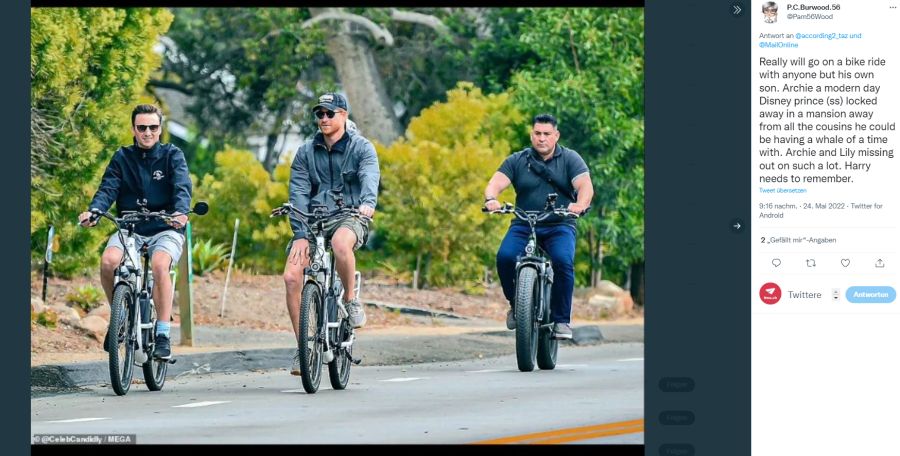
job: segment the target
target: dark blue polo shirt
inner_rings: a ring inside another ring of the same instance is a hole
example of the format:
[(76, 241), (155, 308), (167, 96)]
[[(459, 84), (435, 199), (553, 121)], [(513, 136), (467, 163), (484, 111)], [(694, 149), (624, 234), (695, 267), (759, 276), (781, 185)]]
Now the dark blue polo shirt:
[[(503, 162), (498, 170), (509, 178), (516, 192), (516, 206), (529, 211), (540, 211), (544, 209), (548, 194), (557, 193), (557, 207), (566, 207), (575, 201), (558, 191), (546, 180), (542, 178), (531, 168), (526, 154), (531, 154), (539, 162), (543, 163), (555, 182), (566, 185), (565, 189), (577, 196), (572, 184), (576, 177), (589, 172), (587, 165), (580, 155), (576, 152), (558, 144), (550, 160), (544, 161), (539, 154), (530, 147), (512, 154)], [(554, 225), (563, 223), (575, 226), (575, 219), (552, 216), (540, 223), (540, 225)], [(528, 224), (514, 218), (512, 224)]]

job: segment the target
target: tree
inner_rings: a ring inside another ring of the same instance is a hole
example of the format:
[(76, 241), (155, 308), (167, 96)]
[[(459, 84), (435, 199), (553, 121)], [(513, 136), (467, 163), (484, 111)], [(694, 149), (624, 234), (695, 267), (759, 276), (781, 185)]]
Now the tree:
[(589, 234), (580, 243), (580, 256), (588, 258), (593, 271), (591, 279), (595, 285), (599, 268), (598, 260), (605, 245), (604, 266), (620, 277), (629, 275), (631, 266), (643, 262), (643, 17), (641, 8), (598, 9), (530, 9), (522, 24), (520, 41), (530, 47), (540, 59), (515, 72), (512, 78), (514, 100), (521, 110), (530, 114), (549, 112), (560, 118), (561, 143), (580, 152), (589, 164), (595, 189), (592, 214), (578, 222), (579, 226)]
[(470, 83), (460, 83), (457, 88), (447, 92), (447, 102), (434, 104), (411, 121), (405, 136), (386, 148), (377, 144), (382, 170), (383, 190), (380, 197), (381, 214), (375, 228), (385, 236), (385, 248), (390, 255), (405, 258), (407, 264), (421, 269), (426, 282), (433, 285), (451, 284), (481, 278), (482, 267), (492, 265), (494, 252), (509, 222), (498, 217), (489, 217), (481, 212), (482, 191), (490, 177), (510, 151), (510, 141), (521, 128), (523, 117), (510, 103), (507, 94), (486, 96)]
[(270, 211), (288, 200), (289, 163), (279, 164), (274, 171), (274, 181), (251, 152), (233, 149), (227, 149), (216, 154), (214, 172), (204, 175), (196, 187), (194, 199), (207, 201), (210, 206), (209, 214), (192, 220), (194, 237), (231, 245), (235, 218), (240, 218), (236, 263), (240, 266), (264, 273), (277, 273), (283, 269), (285, 256), (284, 249), (293, 233), (286, 218), (273, 219), (269, 217)]
[[(269, 139), (264, 165), (270, 172), (279, 158), (273, 148), (279, 134), (289, 131), (311, 134), (316, 126), (304, 118), (313, 96), (326, 90), (345, 91), (353, 109), (351, 117), (365, 134), (387, 145), (400, 136), (411, 118), (440, 98), (460, 80), (482, 80), (480, 66), (471, 64), (470, 51), (478, 42), (494, 40), (497, 32), (507, 44), (520, 14), (506, 8), (503, 15), (488, 9), (468, 8), (419, 8), (403, 10), (392, 8), (346, 8), (331, 7), (300, 9), (178, 9), (167, 45), (164, 76), (152, 82), (152, 86), (178, 90), (195, 98), (189, 113), (198, 121), (198, 134), (212, 141), (211, 150), (220, 150), (225, 142), (244, 148), (247, 134), (264, 134)], [(513, 53), (509, 47), (492, 54), (480, 54), (488, 60), (481, 61), (492, 81), (505, 80), (518, 61), (519, 53), (528, 51), (521, 45)], [(265, 106), (254, 102), (261, 91), (267, 91)], [(213, 161), (209, 161), (192, 167), (208, 171)], [(187, 151), (189, 161), (200, 158), (202, 150), (195, 155)], [(491, 91), (503, 92), (500, 82)]]
[[(266, 138), (262, 162), (265, 169), (271, 173), (279, 162), (281, 152), (275, 146), (279, 139), (289, 132), (312, 133), (315, 126), (309, 121), (308, 107), (318, 91), (333, 87), (333, 77), (329, 71), (322, 71), (325, 63), (323, 34), (316, 30), (301, 30), (300, 23), (310, 17), (307, 9), (287, 8), (187, 8), (175, 10), (175, 20), (164, 41), (166, 58), (161, 76), (151, 82), (151, 87), (173, 89), (190, 96), (192, 101), (187, 110), (197, 125), (198, 135), (210, 141), (209, 150), (221, 150), (226, 143), (239, 147), (247, 147), (247, 136), (260, 135)], [(212, 155), (206, 155), (207, 163), (194, 163), (198, 155), (189, 150), (187, 154), (192, 167), (202, 175), (212, 170)]]
[(149, 98), (141, 98), (149, 74), (159, 65), (160, 57), (152, 51), (159, 35), (166, 31), (172, 19), (169, 11), (153, 8), (38, 8), (31, 11), (31, 118), (32, 141), (31, 220), (32, 258), (42, 257), (49, 225), (53, 224), (61, 241), (61, 249), (55, 257), (54, 270), (62, 274), (69, 274), (97, 264), (100, 245), (107, 231), (101, 229), (87, 230), (76, 227), (76, 215), (85, 209), (99, 182), (102, 172), (118, 145), (131, 143), (130, 114), (134, 105)]

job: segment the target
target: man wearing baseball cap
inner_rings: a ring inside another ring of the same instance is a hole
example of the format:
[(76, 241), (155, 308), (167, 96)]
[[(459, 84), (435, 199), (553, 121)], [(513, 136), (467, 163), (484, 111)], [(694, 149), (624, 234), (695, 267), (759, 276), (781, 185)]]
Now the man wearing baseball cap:
[[(350, 106), (345, 96), (338, 93), (327, 93), (320, 96), (311, 110), (319, 131), (313, 138), (300, 146), (292, 162), (289, 186), (289, 200), (295, 207), (305, 212), (312, 212), (313, 205), (325, 205), (329, 211), (336, 209), (336, 196), (342, 197), (345, 206), (357, 207), (360, 214), (371, 219), (375, 211), (380, 174), (378, 160), (375, 149), (371, 142), (356, 131), (347, 129)], [(344, 288), (343, 297), (351, 325), (355, 328), (362, 327), (366, 321), (366, 315), (355, 293), (355, 251), (365, 243), (369, 230), (367, 221), (357, 216), (349, 216), (325, 224), (326, 235), (330, 240), (336, 263), (336, 268)], [(299, 341), (299, 307), (304, 270), (309, 262), (309, 245), (312, 235), (296, 220), (291, 218), (293, 237), (287, 249), (288, 253), (284, 274), (286, 301), (293, 328)], [(299, 350), (293, 359), (291, 375), (300, 375)]]

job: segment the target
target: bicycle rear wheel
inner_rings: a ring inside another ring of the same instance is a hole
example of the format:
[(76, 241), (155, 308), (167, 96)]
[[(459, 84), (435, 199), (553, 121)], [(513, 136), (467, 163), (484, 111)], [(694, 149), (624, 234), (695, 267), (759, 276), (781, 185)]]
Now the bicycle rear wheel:
[(559, 340), (553, 338), (552, 326), (546, 326), (551, 323), (550, 298), (551, 287), (548, 283), (544, 287), (543, 300), (543, 317), (541, 323), (542, 328), (539, 331), (537, 355), (537, 363), (539, 368), (545, 370), (551, 370), (555, 368), (557, 360)]
[(127, 394), (131, 386), (133, 371), (135, 332), (133, 317), (135, 297), (130, 287), (126, 284), (122, 283), (115, 288), (111, 309), (109, 324), (110, 343), (109, 358), (109, 369), (111, 385), (116, 394), (121, 396)]
[(534, 303), (538, 296), (537, 270), (532, 267), (524, 267), (519, 270), (517, 282), (517, 289), (515, 301), (516, 331), (516, 350), (518, 370), (528, 372), (534, 369), (538, 338), (538, 325), (534, 313)]
[(320, 314), (322, 295), (319, 287), (313, 283), (307, 283), (302, 290), (300, 310), (300, 326), (299, 331), (300, 335), (299, 348), (301, 377), (304, 390), (311, 395), (318, 390), (321, 380), (322, 362), (321, 358), (323, 342), (319, 330), (320, 323), (324, 320)]
[[(159, 391), (163, 388), (166, 378), (168, 364), (168, 360), (157, 359), (152, 356), (152, 345), (155, 341), (155, 324), (146, 331), (150, 331), (150, 337), (151, 345), (146, 347), (148, 354), (148, 359), (142, 364), (143, 374), (147, 388), (151, 391)], [(152, 321), (156, 322), (155, 317)]]
[[(345, 389), (349, 382), (351, 362), (351, 356), (352, 345), (345, 348), (337, 347), (333, 349), (335, 352), (335, 357), (328, 365), (329, 376), (332, 387), (336, 390), (341, 390)], [(350, 338), (350, 333), (351, 329), (347, 318), (341, 319), (341, 324), (338, 329), (337, 338), (338, 343), (346, 341)]]

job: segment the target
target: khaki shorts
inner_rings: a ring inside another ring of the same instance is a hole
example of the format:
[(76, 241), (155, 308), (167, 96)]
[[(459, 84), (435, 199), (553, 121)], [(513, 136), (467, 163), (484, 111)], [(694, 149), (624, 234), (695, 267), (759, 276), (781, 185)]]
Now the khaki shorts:
[[(366, 243), (369, 231), (368, 223), (354, 216), (348, 216), (341, 219), (336, 219), (325, 223), (324, 227), (325, 231), (326, 244), (330, 244), (330, 241), (338, 228), (345, 227), (351, 230), (356, 236), (356, 242), (353, 250), (357, 250)], [(307, 233), (307, 239), (309, 239), (311, 248), (315, 248), (315, 240), (312, 233)], [(294, 240), (288, 242), (286, 249), (286, 254), (289, 254)]]
[[(144, 243), (148, 243), (148, 252), (151, 259), (155, 251), (162, 251), (168, 253), (172, 260), (171, 267), (177, 264), (180, 258), (185, 238), (183, 235), (174, 230), (166, 230), (150, 237), (136, 236), (136, 247), (139, 251)], [(116, 248), (124, 252), (124, 247), (117, 233), (113, 233), (107, 243), (106, 248)]]

